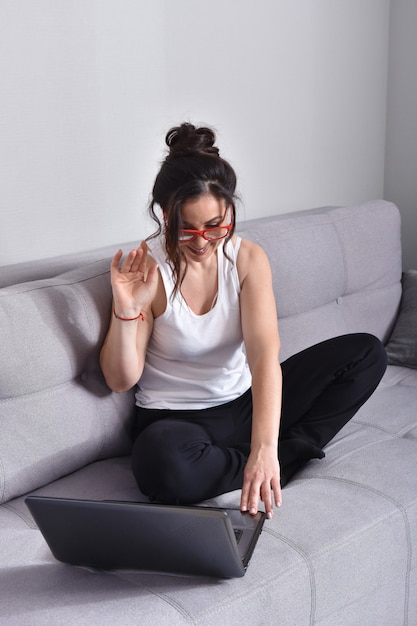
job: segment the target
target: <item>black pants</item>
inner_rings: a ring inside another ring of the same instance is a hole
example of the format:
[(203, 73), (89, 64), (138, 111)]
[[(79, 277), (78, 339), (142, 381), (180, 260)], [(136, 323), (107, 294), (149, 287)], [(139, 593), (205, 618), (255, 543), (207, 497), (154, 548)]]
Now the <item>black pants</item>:
[[(251, 390), (230, 403), (199, 411), (187, 410), (174, 411), (137, 408), (136, 437), (132, 453), (132, 468), (137, 482), (142, 492), (153, 500), (170, 504), (192, 504), (242, 487), (243, 473), (250, 450), (252, 411)], [(368, 334), (351, 334), (331, 339), (311, 347), (291, 357), (282, 363), (283, 381), (282, 410), (278, 454), (280, 462), (282, 487), (310, 459), (324, 457), (323, 448), (351, 418), (374, 391), (386, 370), (386, 354), (383, 346), (377, 338)]]

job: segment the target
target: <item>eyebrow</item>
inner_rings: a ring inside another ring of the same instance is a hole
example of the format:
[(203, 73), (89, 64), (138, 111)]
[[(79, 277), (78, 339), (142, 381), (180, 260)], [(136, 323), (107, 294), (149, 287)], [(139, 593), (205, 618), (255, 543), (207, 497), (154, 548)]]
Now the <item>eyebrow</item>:
[[(222, 215), (220, 215), (212, 218), (203, 225), (207, 227), (210, 224), (212, 224), (218, 221), (220, 222), (222, 221), (224, 216)], [(196, 231), (195, 227), (188, 222), (187, 221), (183, 221), (183, 227), (191, 230), (195, 229)]]

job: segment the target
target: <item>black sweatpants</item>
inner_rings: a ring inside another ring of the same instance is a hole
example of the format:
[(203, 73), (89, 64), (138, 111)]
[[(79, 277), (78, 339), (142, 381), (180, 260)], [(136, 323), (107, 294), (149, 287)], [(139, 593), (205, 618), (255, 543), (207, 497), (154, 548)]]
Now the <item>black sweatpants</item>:
[[(252, 411), (252, 396), (250, 389), (239, 398), (226, 404), (203, 410), (171, 410), (137, 409), (135, 440), (132, 453), (132, 468), (137, 482), (142, 492), (153, 500), (170, 504), (192, 504), (242, 487), (244, 470), (250, 450)], [(323, 448), (353, 416), (374, 391), (386, 370), (386, 353), (380, 341), (372, 335), (361, 333), (340, 336), (315, 345), (291, 357), (282, 363), (283, 381), (282, 410), (278, 451), (281, 473), (281, 485), (285, 486), (289, 480), (309, 459), (325, 457)]]

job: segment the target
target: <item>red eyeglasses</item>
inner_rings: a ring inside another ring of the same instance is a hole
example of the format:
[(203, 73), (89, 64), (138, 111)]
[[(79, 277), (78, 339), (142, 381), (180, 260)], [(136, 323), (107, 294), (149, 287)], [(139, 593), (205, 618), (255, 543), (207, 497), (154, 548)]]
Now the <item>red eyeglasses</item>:
[(226, 237), (229, 233), (233, 226), (232, 213), (230, 213), (230, 222), (228, 225), (220, 226), (213, 227), (201, 230), (191, 229), (180, 229), (179, 232), (178, 239), (179, 243), (188, 243), (195, 240), (199, 235), (203, 238), (208, 241), (220, 240)]

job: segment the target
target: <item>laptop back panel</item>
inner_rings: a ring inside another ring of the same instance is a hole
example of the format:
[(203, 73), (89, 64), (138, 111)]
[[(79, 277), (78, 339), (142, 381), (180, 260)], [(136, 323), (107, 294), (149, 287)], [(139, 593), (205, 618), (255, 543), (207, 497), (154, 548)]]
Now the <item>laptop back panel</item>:
[[(100, 569), (120, 569), (159, 572), (186, 575), (199, 575), (225, 578), (243, 576), (265, 519), (262, 513), (257, 520), (236, 511), (198, 507), (182, 507), (140, 503), (77, 500), (31, 496), (25, 500), (29, 508), (56, 559), (70, 564)], [(243, 534), (238, 545), (228, 512), (234, 515)], [(239, 551), (239, 546), (244, 552), (243, 558)]]

